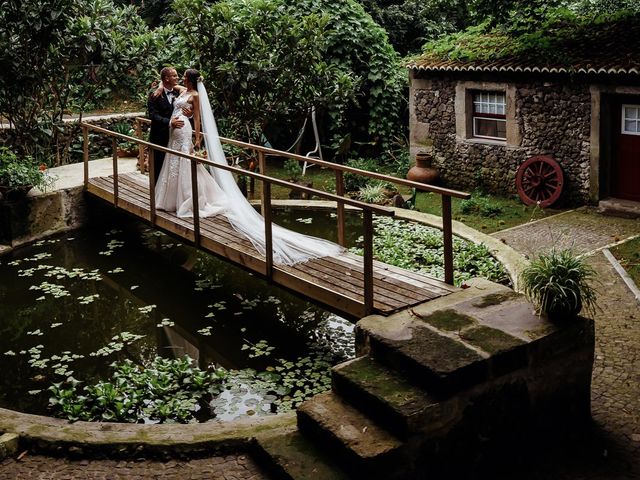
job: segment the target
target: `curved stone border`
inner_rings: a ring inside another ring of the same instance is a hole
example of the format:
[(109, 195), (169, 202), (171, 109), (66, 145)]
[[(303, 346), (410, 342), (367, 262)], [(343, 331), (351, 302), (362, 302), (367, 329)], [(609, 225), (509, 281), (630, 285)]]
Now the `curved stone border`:
[(640, 291), (633, 280), (622, 266), (610, 251), (608, 248), (603, 248), (603, 252), (605, 256), (614, 268), (623, 281), (627, 286), (634, 296), (637, 302), (640, 303)]
[(22, 443), (35, 446), (46, 451), (69, 451), (80, 454), (120, 455), (124, 456), (139, 453), (158, 455), (172, 455), (202, 453), (214, 450), (229, 450), (247, 448), (258, 434), (277, 429), (290, 428), (295, 425), (295, 411), (279, 415), (242, 419), (227, 423), (212, 422), (195, 424), (135, 424), (119, 423), (79, 422), (71, 423), (66, 420), (23, 413), (0, 408), (0, 432), (18, 434)]
[[(504, 265), (513, 284), (514, 290), (519, 291), (518, 281), (520, 272), (528, 263), (525, 257), (514, 249), (495, 238), (472, 228), (460, 222), (453, 220), (452, 225), (453, 234), (471, 242), (485, 244), (495, 257), (499, 261)], [(442, 218), (435, 215), (400, 208), (390, 207), (395, 213), (395, 218), (421, 223), (442, 230)], [(271, 205), (279, 207), (310, 208), (336, 210), (336, 203), (331, 201), (303, 200), (273, 200)], [(347, 209), (358, 211), (356, 207), (348, 207)]]
[[(141, 452), (161, 455), (209, 452), (213, 449), (221, 450), (247, 448), (259, 434), (278, 429), (295, 427), (295, 412), (273, 416), (242, 419), (227, 423), (175, 424), (157, 424), (149, 425), (114, 423), (80, 422), (71, 423), (66, 420), (17, 412), (0, 408), (0, 431), (19, 435), (22, 442), (33, 445), (45, 450), (70, 450), (78, 453), (128, 455)], [(455, 235), (475, 243), (484, 243), (492, 253), (505, 267), (517, 291), (518, 272), (527, 264), (527, 260), (513, 249), (494, 238), (454, 220), (451, 226)], [(396, 218), (412, 221), (442, 229), (441, 217), (429, 214), (393, 207)], [(336, 210), (335, 202), (311, 200), (273, 200), (273, 207), (285, 207)]]

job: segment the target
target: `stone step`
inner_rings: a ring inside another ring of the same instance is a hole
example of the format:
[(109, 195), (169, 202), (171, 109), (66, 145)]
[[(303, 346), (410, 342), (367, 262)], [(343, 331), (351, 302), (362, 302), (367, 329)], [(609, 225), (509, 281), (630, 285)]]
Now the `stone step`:
[(480, 384), (489, 377), (489, 365), (485, 356), (461, 343), (428, 328), (414, 328), (410, 338), (394, 339), (369, 331), (369, 339), (370, 355), (376, 360), (382, 364), (404, 373), (405, 377), (427, 389), (431, 393), (439, 397), (447, 397), (467, 388)]
[(275, 478), (286, 480), (346, 480), (350, 478), (324, 452), (303, 436), (294, 428), (293, 430), (261, 436), (257, 436), (256, 441), (257, 450), (256, 457), (269, 471)]
[(315, 445), (322, 445), (326, 452), (338, 461), (341, 466), (354, 478), (383, 479), (391, 479), (402, 478), (403, 467), (406, 463), (403, 459), (403, 442), (379, 426), (372, 420), (345, 402), (332, 392), (327, 392), (316, 396), (300, 405), (297, 410), (298, 426), (301, 433), (314, 441)]
[(405, 441), (417, 433), (431, 434), (459, 419), (458, 402), (456, 398), (435, 396), (407, 381), (400, 372), (386, 368), (367, 355), (334, 367), (332, 371), (332, 387), (334, 392), (401, 439)]

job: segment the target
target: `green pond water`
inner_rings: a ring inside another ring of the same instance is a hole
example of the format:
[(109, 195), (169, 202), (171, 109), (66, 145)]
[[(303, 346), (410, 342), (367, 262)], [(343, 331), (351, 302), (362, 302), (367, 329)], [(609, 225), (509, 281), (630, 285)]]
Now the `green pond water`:
[[(49, 385), (72, 377), (87, 384), (109, 377), (111, 362), (130, 359), (137, 365), (148, 365), (158, 355), (167, 358), (190, 356), (199, 367), (205, 369), (210, 365), (233, 369), (273, 370), (276, 361), (293, 363), (319, 352), (333, 365), (354, 356), (353, 326), (351, 322), (304, 300), (222, 260), (182, 244), (176, 239), (122, 216), (105, 218), (101, 225), (52, 237), (18, 249), (0, 258), (0, 406), (30, 413), (49, 414)], [(215, 398), (207, 399), (198, 415), (199, 420), (230, 420), (246, 414), (270, 414), (274, 412), (274, 392), (262, 391), (240, 381)], [(275, 217), (278, 223), (289, 228), (325, 238), (336, 230), (334, 218), (329, 214), (285, 210)], [(351, 216), (347, 226), (350, 242), (354, 242), (360, 219)], [(327, 375), (321, 380), (328, 389)]]

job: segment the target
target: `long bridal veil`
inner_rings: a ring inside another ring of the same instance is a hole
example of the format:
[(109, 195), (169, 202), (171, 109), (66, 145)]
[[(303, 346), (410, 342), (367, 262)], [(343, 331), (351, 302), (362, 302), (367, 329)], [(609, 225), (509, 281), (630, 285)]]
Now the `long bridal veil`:
[[(231, 172), (223, 169), (213, 168), (216, 181), (228, 197), (228, 208), (224, 211), (233, 228), (248, 238), (261, 254), (265, 255), (265, 228), (264, 219), (247, 200), (239, 189)], [(344, 249), (333, 242), (297, 233), (273, 224), (272, 229), (273, 258), (275, 263), (289, 265), (316, 258), (339, 254)], [(221, 165), (228, 165), (226, 160), (219, 137), (217, 127), (205, 87), (200, 80), (198, 88), (203, 135), (209, 160)]]

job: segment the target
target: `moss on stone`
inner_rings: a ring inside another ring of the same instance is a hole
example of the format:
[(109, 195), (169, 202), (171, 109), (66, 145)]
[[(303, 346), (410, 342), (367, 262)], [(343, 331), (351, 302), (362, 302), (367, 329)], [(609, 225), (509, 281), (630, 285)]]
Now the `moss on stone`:
[(482, 297), (478, 302), (473, 304), (474, 307), (481, 308), (485, 308), (491, 306), (497, 305), (512, 299), (519, 297), (519, 295), (515, 292), (512, 291), (508, 292), (494, 293)]
[(525, 344), (525, 342), (515, 337), (513, 337), (500, 330), (484, 326), (478, 326), (466, 330), (461, 334), (461, 338), (465, 341), (477, 347), (490, 354), (494, 354), (500, 351), (507, 350)]
[(444, 310), (441, 310), (422, 318), (425, 321), (431, 325), (441, 330), (448, 331), (458, 331), (476, 323), (472, 317), (458, 312), (452, 309), (448, 309)]

